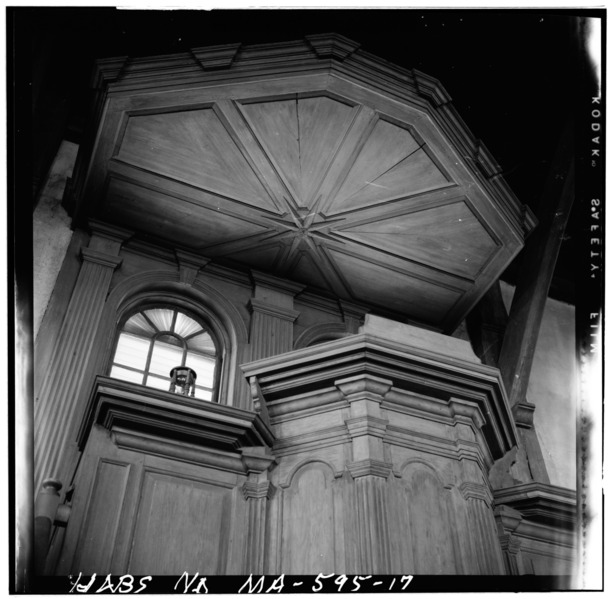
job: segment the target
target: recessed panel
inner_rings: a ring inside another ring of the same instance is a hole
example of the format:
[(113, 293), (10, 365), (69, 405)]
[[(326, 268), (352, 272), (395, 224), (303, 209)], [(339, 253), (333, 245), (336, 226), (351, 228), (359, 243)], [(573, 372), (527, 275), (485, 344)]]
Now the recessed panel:
[(118, 156), (122, 161), (194, 186), (244, 202), (256, 204), (272, 209), (274, 205), (260, 181), (213, 110), (209, 108), (200, 110), (130, 117)]
[(448, 180), (424, 149), (420, 147), (410, 132), (403, 128), (380, 119), (369, 135), (332, 203), (330, 214), (368, 206), (392, 199), (439, 188), (448, 184)]
[(387, 309), (410, 315), (415, 319), (430, 320), (441, 319), (460, 297), (460, 292), (416, 278), (398, 270), (384, 267), (349, 254), (330, 249), (329, 254), (343, 277), (348, 283), (357, 300), (372, 303)]
[(292, 278), (321, 289), (327, 288), (328, 284), (321, 271), (318, 265), (310, 255), (303, 252), (298, 256), (297, 260), (289, 274)]
[(191, 202), (142, 187), (133, 183), (112, 178), (108, 187), (106, 207), (107, 212), (120, 217), (125, 226), (157, 236), (163, 239), (177, 241), (182, 246), (187, 246), (195, 249), (263, 232), (265, 228), (249, 221), (227, 214), (225, 210), (209, 209)]
[(315, 198), (315, 194), (353, 117), (353, 109), (346, 105), (325, 97), (312, 97), (242, 105), (241, 110), (268, 156), (270, 161), (277, 166), (298, 204), (302, 206), (309, 206)]
[(284, 248), (280, 243), (268, 246), (258, 246), (255, 250), (254, 248), (226, 255), (228, 258), (254, 267), (258, 269), (271, 269), (276, 262), (279, 254)]
[(222, 567), (226, 558), (223, 554), (227, 546), (227, 514), (230, 495), (228, 490), (198, 481), (162, 473), (146, 472), (143, 484), (129, 567), (129, 572), (135, 575), (151, 574), (181, 576), (185, 571), (192, 573), (200, 572), (210, 575), (223, 574)]
[(497, 250), (498, 246), (464, 201), (385, 219), (379, 220), (345, 229), (341, 234), (357, 242), (367, 245), (452, 273), (474, 278)]

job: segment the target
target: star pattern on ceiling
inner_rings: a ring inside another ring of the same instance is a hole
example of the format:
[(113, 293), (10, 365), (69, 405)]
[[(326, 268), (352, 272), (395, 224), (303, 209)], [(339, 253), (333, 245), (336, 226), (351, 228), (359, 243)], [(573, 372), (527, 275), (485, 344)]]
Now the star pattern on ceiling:
[(139, 222), (147, 233), (181, 239), (185, 246), (215, 260), (237, 263), (284, 276), (347, 299), (381, 305), (392, 310), (407, 311), (424, 320), (439, 320), (469, 289), (499, 249), (498, 238), (480, 216), (468, 188), (455, 181), (442, 158), (436, 155), (411, 124), (390, 119), (368, 106), (320, 94), (259, 101), (220, 100), (203, 108), (130, 116), (110, 167), (107, 211), (116, 211)]

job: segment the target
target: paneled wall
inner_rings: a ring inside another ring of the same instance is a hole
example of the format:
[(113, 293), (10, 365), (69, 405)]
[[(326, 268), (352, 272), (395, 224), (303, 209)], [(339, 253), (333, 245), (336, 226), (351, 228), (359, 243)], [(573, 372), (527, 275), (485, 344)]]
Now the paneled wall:
[[(496, 369), (481, 365), (467, 342), (369, 316), (362, 328), (365, 309), (317, 296), (297, 285), (260, 273), (240, 273), (199, 261), (195, 257), (129, 242), (129, 232), (93, 225), (89, 247), (82, 250), (83, 265), (72, 283), (76, 293), (65, 301), (63, 315), (72, 320), (54, 342), (42, 341), (40, 361), (50, 365), (38, 386), (42, 390), (37, 439), (40, 479), (56, 474), (66, 488), (73, 484), (72, 511), (65, 533), (56, 534), (49, 554), (48, 573), (181, 574), (186, 570), (208, 574), (270, 573), (315, 574), (320, 572), (446, 574), (500, 574), (509, 573), (493, 514), (494, 503), (487, 475), (490, 466), (515, 444), (516, 435)], [(173, 414), (174, 397), (167, 392), (117, 387), (108, 391), (112, 408), (99, 409), (98, 376), (107, 374), (120, 314), (144, 298), (201, 307), (222, 333), (223, 352), (221, 406), (189, 399), (188, 416)], [(70, 415), (54, 430), (45, 416), (56, 405)], [(528, 570), (528, 555), (548, 550), (524, 541), (520, 570)], [(156, 406), (161, 402), (171, 419), (147, 414), (147, 396)], [(538, 558), (536, 574), (555, 568)], [(91, 264), (105, 275), (91, 277)], [(82, 301), (93, 294), (95, 302)]]

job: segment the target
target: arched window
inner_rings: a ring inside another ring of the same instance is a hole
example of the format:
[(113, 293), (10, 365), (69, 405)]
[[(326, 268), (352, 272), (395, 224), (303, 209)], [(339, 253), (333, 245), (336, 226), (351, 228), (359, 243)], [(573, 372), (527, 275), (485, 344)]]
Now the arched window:
[(150, 307), (134, 314), (125, 322), (118, 339), (109, 376), (164, 390), (170, 390), (170, 371), (177, 366), (186, 366), (192, 368), (196, 373), (195, 397), (210, 401), (214, 400), (217, 374), (218, 349), (210, 331), (200, 322), (188, 314), (171, 307)]

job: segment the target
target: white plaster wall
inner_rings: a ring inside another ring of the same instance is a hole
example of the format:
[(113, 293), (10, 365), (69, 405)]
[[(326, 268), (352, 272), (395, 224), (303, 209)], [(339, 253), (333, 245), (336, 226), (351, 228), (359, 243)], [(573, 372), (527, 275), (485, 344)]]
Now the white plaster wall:
[[(527, 394), (528, 401), (536, 405), (534, 421), (551, 484), (576, 489), (576, 469), (577, 371), (574, 306), (553, 299), (547, 298), (534, 358)], [(503, 298), (509, 311), (514, 293), (514, 287), (501, 282)]]
[(70, 218), (61, 205), (67, 178), (71, 176), (79, 145), (64, 140), (52, 165), (33, 216), (33, 313), (34, 339), (36, 337), (72, 236), (70, 225)]

